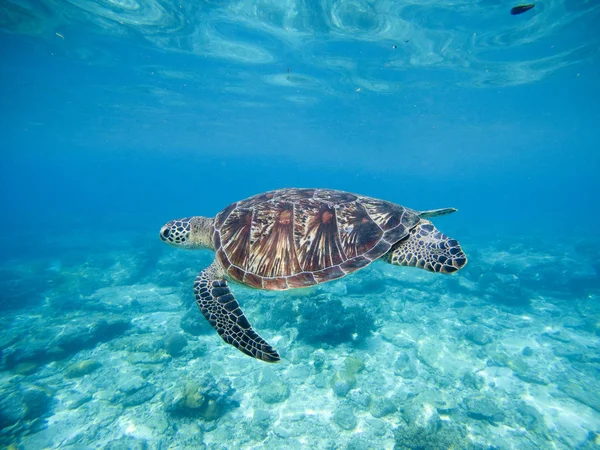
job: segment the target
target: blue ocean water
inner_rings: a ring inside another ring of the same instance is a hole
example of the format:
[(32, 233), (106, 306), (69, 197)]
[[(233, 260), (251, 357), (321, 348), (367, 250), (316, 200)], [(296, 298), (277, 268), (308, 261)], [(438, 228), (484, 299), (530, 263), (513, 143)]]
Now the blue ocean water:
[[(600, 143), (600, 4), (583, 0), (547, 0), (521, 15), (510, 15), (514, 3), (482, 1), (332, 1), (8, 0), (0, 1), (0, 131), (1, 245), (0, 270), (0, 446), (14, 449), (169, 448), (479, 449), (600, 448), (600, 245), (598, 241)], [(317, 187), (344, 190), (390, 201), (418, 210), (456, 206), (458, 213), (432, 220), (439, 229), (460, 242), (470, 261), (462, 271), (446, 276), (377, 262), (353, 275), (308, 289), (280, 292), (255, 290), (232, 283), (237, 299), (257, 331), (280, 351), (282, 362), (271, 365), (249, 358), (223, 342), (195, 308), (192, 287), (195, 276), (212, 262), (213, 251), (187, 251), (166, 246), (157, 233), (169, 219), (195, 215), (211, 217), (231, 203), (265, 191), (286, 187)]]

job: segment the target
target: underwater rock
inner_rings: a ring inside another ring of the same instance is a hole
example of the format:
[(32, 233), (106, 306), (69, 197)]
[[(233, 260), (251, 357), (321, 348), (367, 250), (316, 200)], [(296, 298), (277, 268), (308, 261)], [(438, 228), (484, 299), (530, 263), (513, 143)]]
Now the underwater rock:
[(371, 415), (376, 418), (380, 418), (394, 413), (399, 410), (393, 399), (385, 397), (379, 397), (372, 400), (370, 411)]
[(146, 352), (131, 352), (126, 355), (126, 360), (130, 363), (134, 365), (156, 365), (165, 364), (172, 360), (170, 356), (163, 352), (148, 353)]
[(292, 349), (290, 361), (291, 360), (292, 364), (301, 364), (306, 362), (310, 360), (312, 348), (307, 346), (299, 346), (299, 347)]
[(567, 316), (563, 318), (562, 322), (562, 326), (566, 328), (575, 329), (581, 328), (585, 325), (584, 324), (583, 320), (580, 319), (572, 316)]
[(196, 359), (201, 358), (206, 355), (206, 354), (208, 350), (207, 345), (203, 343), (201, 344), (197, 342), (195, 342), (190, 345), (188, 344), (191, 348), (191, 355), (192, 359)]
[(269, 411), (259, 409), (254, 411), (251, 421), (246, 422), (246, 432), (251, 439), (257, 441), (263, 441), (267, 436), (272, 427), (273, 421), (273, 417)]
[(343, 404), (337, 408), (333, 416), (333, 421), (341, 428), (348, 431), (355, 429), (357, 425), (357, 420), (351, 407)]
[(347, 396), (347, 404), (359, 410), (366, 410), (371, 403), (371, 395), (367, 392), (360, 389), (356, 389), (349, 392)]
[(41, 368), (41, 364), (31, 361), (24, 361), (26, 362), (19, 363), (14, 366), (13, 370), (15, 374), (27, 376), (32, 374), (36, 372)]
[(176, 416), (185, 416), (200, 417), (208, 400), (205, 396), (199, 384), (192, 382), (188, 382), (184, 387), (178, 387), (178, 390), (173, 397), (167, 398), (164, 402), (167, 412)]
[(473, 444), (466, 437), (466, 431), (460, 427), (443, 424), (440, 428), (436, 430), (411, 426), (405, 427), (399, 427), (394, 430), (395, 442), (394, 450), (437, 450), (460, 449), (467, 449), (474, 448)]
[[(296, 304), (308, 301), (316, 297), (321, 298), (325, 296), (317, 296), (315, 288), (306, 288), (297, 290), (285, 291), (281, 291), (277, 294), (285, 297), (283, 301), (279, 300), (267, 301), (259, 302), (259, 312), (266, 326), (275, 329), (279, 329), (291, 325), (296, 326), (299, 317), (299, 313)], [(268, 291), (262, 291), (261, 294), (263, 298)]]
[(600, 320), (599, 320), (595, 317), (588, 317), (584, 322), (583, 330), (593, 334), (597, 336), (600, 336)]
[(314, 381), (314, 386), (320, 389), (326, 388), (328, 386), (328, 382), (326, 373), (322, 372), (316, 375)]
[(568, 382), (559, 382), (558, 389), (566, 394), (573, 399), (591, 408), (600, 413), (600, 390), (600, 383), (596, 382), (591, 385), (583, 386), (575, 381), (570, 381)]
[(571, 274), (565, 286), (573, 296), (586, 296), (596, 291), (600, 288), (600, 278), (596, 273), (594, 269), (590, 268), (587, 272), (582, 270)]
[(258, 391), (258, 395), (265, 403), (270, 404), (280, 403), (286, 401), (290, 394), (290, 389), (287, 384), (280, 380), (274, 380), (273, 382), (261, 384)]
[(519, 416), (520, 416), (519, 425), (525, 427), (528, 431), (530, 433), (541, 436), (546, 436), (547, 428), (545, 425), (544, 418), (536, 408), (525, 403), (522, 402), (517, 405), (515, 409)]
[(255, 410), (253, 416), (252, 421), (253, 425), (265, 430), (269, 429), (273, 421), (273, 418), (270, 412), (265, 410)]
[(389, 431), (393, 431), (391, 427), (387, 421), (371, 418), (366, 418), (365, 421), (369, 428), (372, 432), (375, 437), (380, 438), (386, 435)]
[(507, 367), (511, 358), (507, 355), (498, 351), (490, 351), (487, 353), (488, 357), (486, 361), (486, 365), (492, 367)]
[(299, 364), (294, 367), (287, 373), (287, 377), (291, 380), (298, 380), (302, 382), (310, 376), (311, 371), (308, 365), (303, 364)]
[(205, 405), (206, 401), (205, 395), (200, 391), (200, 386), (192, 382), (186, 383), (183, 399), (184, 404), (186, 409), (193, 410), (199, 410)]
[(503, 422), (505, 418), (504, 412), (490, 399), (486, 397), (474, 397), (472, 398), (466, 398), (463, 400), (463, 404), (466, 410), (468, 417), (477, 420), (487, 421), (491, 423), (499, 422)]
[(401, 325), (397, 325), (393, 323), (389, 323), (379, 331), (382, 339), (405, 351), (416, 348), (416, 343), (421, 337), (422, 333), (418, 328), (405, 323)]
[(481, 375), (471, 372), (465, 372), (462, 378), (462, 382), (464, 387), (475, 390), (479, 391), (483, 388), (485, 384), (485, 380)]
[[(50, 356), (51, 347), (46, 340), (32, 338), (34, 339), (25, 339), (11, 347), (2, 350), (2, 369), (15, 369), (19, 364), (31, 363), (39, 366), (55, 359)], [(58, 359), (65, 356), (66, 352), (62, 351), (54, 352), (55, 355), (59, 355)]]
[(488, 291), (493, 288), (496, 284), (500, 282), (500, 280), (497, 273), (491, 271), (487, 272), (481, 274), (477, 282), (481, 293), (484, 293)]
[(327, 367), (328, 360), (327, 356), (323, 350), (318, 350), (313, 353), (313, 366), (316, 373), (320, 373), (321, 371)]
[[(506, 366), (512, 370), (516, 376), (520, 377), (529, 375), (535, 378), (539, 378), (540, 377), (534, 376), (533, 371), (524, 359), (517, 355), (514, 355), (506, 359)], [(540, 384), (545, 384), (544, 382)]]
[(522, 371), (514, 371), (515, 376), (521, 380), (529, 384), (548, 385), (549, 381), (542, 377), (540, 374), (533, 370)]
[(11, 392), (9, 393), (4, 393), (0, 398), (0, 430), (12, 425), (25, 418), (27, 414), (26, 405), (18, 392)]
[(417, 377), (418, 373), (415, 364), (410, 357), (408, 353), (400, 353), (393, 365), (395, 375), (400, 376), (406, 379), (413, 379)]
[(420, 342), (420, 347), (418, 348), (417, 355), (418, 359), (424, 364), (432, 368), (436, 368), (439, 362), (440, 355), (442, 351), (443, 342), (441, 340), (425, 339)]
[(582, 363), (586, 364), (590, 363), (595, 364), (600, 363), (600, 348), (597, 346), (581, 346), (565, 345), (567, 346), (553, 345), (553, 351), (554, 355), (561, 358), (566, 358), (571, 363)]
[[(44, 428), (38, 431), (35, 427), (33, 430), (27, 430), (34, 433), (32, 434), (23, 433), (23, 436), (20, 440), (18, 447), (8, 447), (8, 450), (32, 450), (57, 448), (56, 443), (57, 436), (55, 430), (51, 428)], [(66, 438), (62, 443), (69, 444), (70, 438)]]
[(126, 407), (137, 406), (147, 402), (151, 400), (156, 394), (158, 390), (153, 384), (148, 384), (140, 389), (134, 392), (129, 394), (121, 400), (121, 404)]
[(364, 366), (364, 362), (360, 359), (355, 357), (350, 356), (345, 359), (343, 369), (335, 373), (330, 382), (330, 384), (335, 394), (339, 397), (344, 397), (357, 385), (356, 374), (363, 370)]
[(87, 297), (85, 306), (88, 310), (99, 311), (103, 313), (120, 314), (128, 312), (142, 312), (146, 313), (164, 311), (178, 311), (181, 306), (181, 301), (176, 289), (159, 287), (154, 284), (135, 284), (127, 282), (117, 282), (111, 286), (98, 289), (91, 295)]
[(437, 431), (441, 425), (441, 420), (438, 412), (434, 405), (427, 401), (421, 396), (417, 396), (403, 408), (402, 415), (408, 424), (412, 427), (428, 431), (433, 433)]
[[(287, 436), (290, 436), (308, 439), (308, 442), (317, 440), (319, 444), (330, 438), (335, 438), (337, 435), (335, 428), (330, 424), (324, 421), (323, 418), (312, 414), (306, 414), (296, 410), (296, 412), (287, 417), (280, 419), (280, 428), (285, 427)], [(322, 445), (317, 445), (303, 446), (298, 442), (294, 448), (318, 448)], [(282, 412), (285, 414), (285, 408)], [(283, 448), (290, 448), (286, 446)]]
[(22, 339), (22, 336), (10, 334), (11, 333), (7, 333), (7, 334), (0, 336), (0, 353), (4, 352), (4, 350), (10, 347), (15, 344), (20, 340)]
[(126, 407), (137, 406), (151, 400), (159, 390), (154, 385), (147, 382), (141, 376), (131, 373), (124, 373), (122, 377), (119, 381), (118, 390), (111, 399), (111, 403), (116, 404), (120, 404)]
[(67, 328), (56, 339), (49, 347), (56, 346), (63, 350), (69, 354), (75, 353), (81, 350), (95, 347), (98, 343), (107, 342), (121, 335), (131, 328), (131, 321), (122, 319), (113, 319), (107, 320), (103, 319), (89, 326), (75, 326)]
[(149, 450), (148, 442), (143, 439), (133, 437), (133, 436), (124, 435), (119, 438), (112, 440), (106, 443), (102, 448), (105, 450), (121, 450), (125, 449), (130, 450)]
[(228, 412), (231, 408), (238, 407), (240, 404), (232, 399), (235, 390), (231, 388), (231, 382), (227, 379), (222, 379), (217, 382), (212, 375), (206, 373), (201, 375), (193, 381), (179, 384), (166, 392), (163, 398), (163, 402), (166, 412), (171, 415), (177, 417), (185, 417), (202, 419), (206, 421), (214, 421), (218, 419)]
[(180, 327), (187, 333), (193, 336), (208, 335), (214, 333), (214, 329), (210, 325), (202, 316), (196, 305), (194, 303), (186, 312), (183, 316), (180, 321)]
[(419, 374), (417, 369), (415, 365), (411, 364), (405, 368), (398, 373), (398, 375), (407, 380), (411, 380), (417, 378)]
[(127, 394), (131, 394), (143, 388), (147, 383), (141, 376), (131, 373), (125, 373), (123, 377), (119, 381), (118, 390), (123, 393)]
[(514, 275), (496, 274), (500, 281), (493, 288), (493, 300), (501, 304), (512, 306), (527, 306), (530, 304), (530, 300), (521, 285), (520, 279)]
[(489, 344), (492, 340), (492, 339), (483, 327), (477, 326), (473, 326), (465, 333), (464, 338), (478, 345), (483, 346)]
[(166, 352), (173, 357), (177, 357), (181, 355), (188, 342), (184, 335), (178, 333), (174, 333), (166, 337), (163, 342), (163, 345)]
[(35, 386), (33, 386), (23, 391), (21, 395), (27, 411), (26, 418), (33, 419), (38, 418), (47, 412), (50, 411), (52, 403), (52, 397), (48, 390)]
[(560, 330), (553, 330), (549, 331), (542, 332), (542, 336), (564, 344), (569, 344), (571, 341), (570, 337), (565, 333)]
[(527, 347), (524, 347), (521, 353), (523, 356), (528, 357), (532, 356), (533, 355), (533, 351), (529, 346), (525, 346)]
[(66, 408), (70, 410), (74, 410), (78, 408), (82, 405), (92, 400), (92, 396), (88, 394), (76, 391), (72, 391), (65, 396), (62, 400), (62, 402)]
[(363, 370), (365, 365), (363, 360), (359, 358), (351, 356), (348, 356), (344, 362), (344, 368), (347, 373), (353, 374), (357, 374)]
[(355, 433), (355, 434), (350, 441), (344, 448), (344, 450), (380, 450), (385, 447), (380, 443), (375, 442), (375, 440), (371, 433), (367, 431), (363, 431), (360, 433)]
[[(455, 290), (472, 294), (476, 293), (480, 289), (476, 282), (464, 276), (462, 276), (457, 279), (457, 286)], [(454, 308), (461, 308), (467, 306), (467, 302), (458, 300), (453, 305)]]
[(289, 443), (291, 439), (293, 436), (289, 431), (287, 428), (280, 426), (275, 426), (272, 431), (275, 436), (282, 439), (285, 443)]
[(88, 360), (79, 361), (68, 366), (65, 371), (65, 378), (78, 378), (91, 373), (98, 369), (103, 365), (98, 361), (90, 359)]
[(345, 371), (337, 371), (331, 380), (330, 384), (335, 394), (339, 397), (345, 397), (351, 389), (352, 389), (356, 386), (357, 382), (355, 375), (353, 373)]
[(359, 342), (368, 337), (375, 328), (374, 318), (363, 308), (356, 306), (345, 307), (339, 299), (306, 298), (299, 306), (301, 320), (298, 325), (298, 337), (308, 343), (322, 345), (326, 344), (333, 345), (338, 345), (345, 342)]
[(520, 278), (513, 273), (520, 273), (520, 268), (514, 272), (507, 272), (494, 266), (490, 271), (482, 274), (479, 279), (478, 284), (480, 293), (494, 302), (509, 306), (528, 306), (530, 302), (529, 298), (523, 289)]
[(24, 388), (18, 386), (18, 389), (8, 393), (4, 393), (0, 399), (0, 429), (13, 424), (21, 420), (31, 420), (38, 419), (51, 411), (54, 402), (53, 393), (49, 388), (39, 385), (31, 385)]

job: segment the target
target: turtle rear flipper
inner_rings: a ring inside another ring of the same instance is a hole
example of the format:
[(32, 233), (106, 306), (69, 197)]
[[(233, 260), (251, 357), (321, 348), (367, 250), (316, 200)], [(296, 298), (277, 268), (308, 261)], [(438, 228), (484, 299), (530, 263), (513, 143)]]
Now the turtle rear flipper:
[(441, 208), (443, 209), (438, 209), (423, 211), (418, 212), (419, 217), (423, 219), (431, 218), (450, 214), (458, 211), (457, 210), (456, 208)]
[(197, 277), (194, 284), (194, 292), (197, 304), (204, 316), (225, 342), (232, 345), (245, 354), (266, 362), (278, 362), (280, 358), (276, 350), (255, 332), (240, 307), (234, 296), (217, 263), (213, 261), (213, 264), (201, 272)]
[(385, 257), (388, 262), (396, 265), (418, 267), (434, 272), (445, 273), (453, 273), (466, 265), (467, 259), (459, 243), (445, 235), (435, 228), (432, 223), (426, 220), (422, 220), (419, 224), (412, 229), (407, 237), (395, 244)]

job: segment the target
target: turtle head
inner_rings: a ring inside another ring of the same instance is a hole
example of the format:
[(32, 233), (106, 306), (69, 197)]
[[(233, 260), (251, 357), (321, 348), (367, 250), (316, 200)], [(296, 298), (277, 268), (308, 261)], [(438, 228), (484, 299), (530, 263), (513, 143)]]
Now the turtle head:
[(213, 220), (208, 218), (197, 216), (193, 216), (169, 221), (161, 228), (159, 236), (162, 241), (174, 246), (194, 249), (213, 248), (212, 241)]

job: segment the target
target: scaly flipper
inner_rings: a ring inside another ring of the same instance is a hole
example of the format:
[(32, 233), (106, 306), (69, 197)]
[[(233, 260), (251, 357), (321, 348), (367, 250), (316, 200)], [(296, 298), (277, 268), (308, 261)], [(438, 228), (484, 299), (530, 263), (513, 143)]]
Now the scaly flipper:
[(245, 316), (230, 289), (223, 272), (216, 261), (198, 275), (194, 284), (194, 292), (197, 304), (201, 312), (226, 343), (232, 345), (244, 353), (255, 358), (268, 362), (278, 362), (280, 358), (276, 350), (255, 332)]
[(435, 228), (431, 222), (422, 219), (419, 224), (410, 230), (409, 236), (394, 245), (386, 255), (385, 259), (389, 262), (396, 265), (419, 267), (433, 272), (450, 273), (454, 272), (462, 268), (466, 264), (467, 259), (458, 241), (451, 239)]
[(457, 210), (456, 208), (441, 208), (443, 209), (438, 209), (423, 211), (418, 212), (420, 218), (424, 219), (436, 217), (450, 214), (458, 211)]

